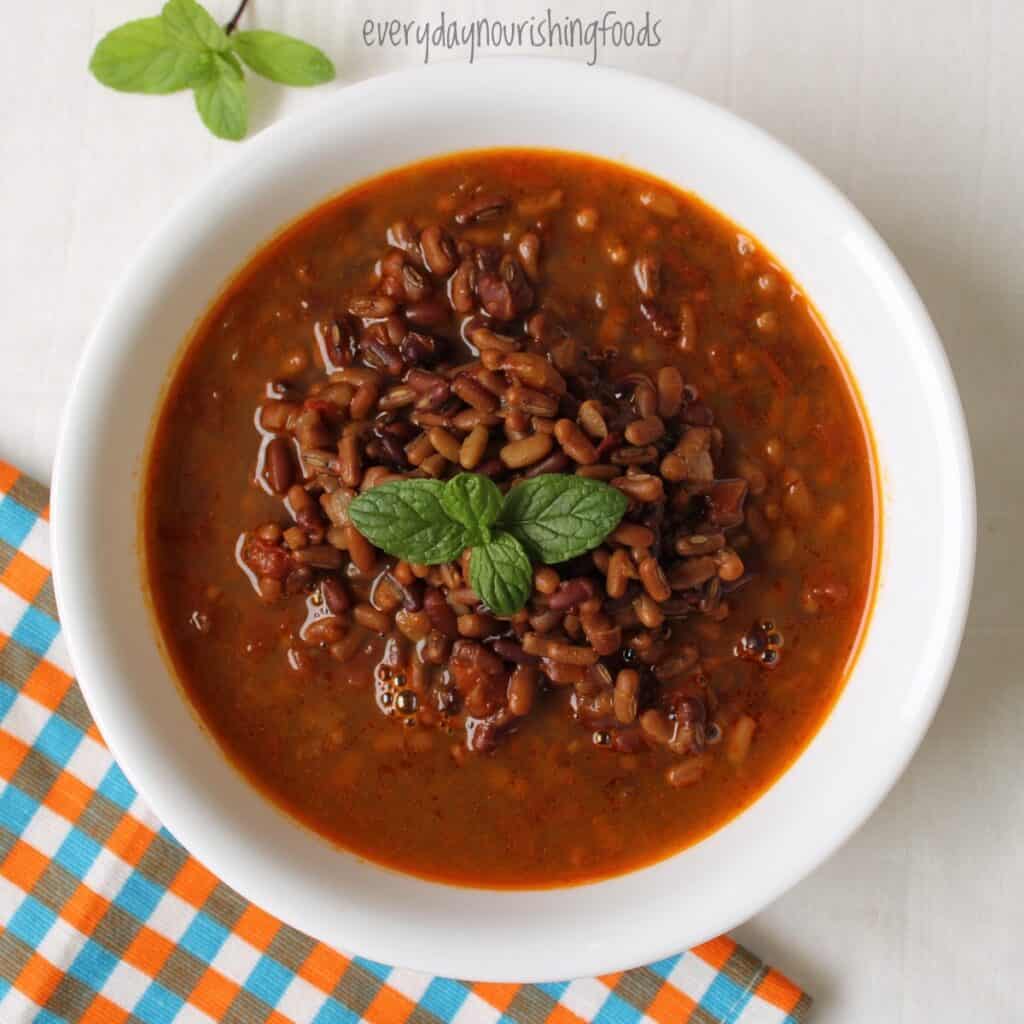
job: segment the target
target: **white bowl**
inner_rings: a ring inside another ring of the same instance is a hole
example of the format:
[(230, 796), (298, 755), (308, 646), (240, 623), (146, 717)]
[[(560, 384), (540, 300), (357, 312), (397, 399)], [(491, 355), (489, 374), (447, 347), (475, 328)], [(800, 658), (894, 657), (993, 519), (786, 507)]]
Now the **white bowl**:
[[(204, 863), (247, 897), (293, 925), (347, 951), (406, 967), (471, 979), (538, 981), (596, 974), (656, 960), (728, 929), (757, 912), (825, 859), (865, 820), (902, 772), (932, 718), (957, 653), (969, 597), (975, 542), (974, 489), (967, 436), (955, 386), (937, 334), (905, 273), (865, 219), (823, 178), (780, 144), (737, 117), (673, 88), (615, 71), (545, 60), (521, 59), (419, 69), (372, 80), (338, 91), (308, 115), (281, 123), (247, 143), (168, 216), (116, 289), (85, 351), (65, 418), (54, 479), (53, 514), (58, 602), (74, 665), (90, 708), (124, 771), (171, 831)], [(767, 793), (712, 837), (654, 866), (592, 885), (543, 891), (501, 892), (445, 886), (393, 872), (334, 847), (275, 808), (230, 766), (169, 675), (144, 601), (136, 548), (139, 465), (152, 416), (183, 339), (235, 269), (277, 229), (337, 191), (390, 168), (444, 152), (509, 145), (556, 147), (621, 160), (693, 191), (762, 241), (792, 273), (821, 311), (858, 381), (874, 433), (881, 467), (884, 537), (879, 593), (863, 649), (836, 708), (801, 757)]]

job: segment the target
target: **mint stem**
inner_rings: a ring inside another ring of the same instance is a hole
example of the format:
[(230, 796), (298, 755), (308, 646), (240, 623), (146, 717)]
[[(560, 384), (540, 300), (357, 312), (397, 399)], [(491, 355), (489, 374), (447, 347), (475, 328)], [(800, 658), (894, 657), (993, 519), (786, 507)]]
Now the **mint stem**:
[(225, 34), (230, 35), (235, 29), (250, 0), (242, 0), (234, 14), (224, 27)]

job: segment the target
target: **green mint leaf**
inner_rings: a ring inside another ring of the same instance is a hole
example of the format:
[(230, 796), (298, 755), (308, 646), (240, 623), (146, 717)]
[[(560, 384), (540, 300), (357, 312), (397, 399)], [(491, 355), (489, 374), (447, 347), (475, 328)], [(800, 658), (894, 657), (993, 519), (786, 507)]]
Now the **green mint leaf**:
[(568, 560), (597, 546), (618, 524), (627, 508), (627, 498), (617, 490), (600, 481), (574, 475), (547, 474), (525, 481), (512, 488), (506, 496), (497, 524), (517, 538), (534, 561), (553, 564)]
[(236, 141), (242, 139), (247, 132), (248, 104), (243, 72), (234, 55), (217, 53), (213, 55), (210, 75), (194, 86), (194, 92), (196, 107), (204, 123), (213, 134), (221, 138)]
[(237, 31), (231, 38), (231, 44), (242, 59), (252, 70), (264, 77), (283, 84), (294, 86), (313, 86), (332, 80), (335, 76), (335, 68), (330, 59), (319, 49), (303, 41), (276, 32), (264, 30)]
[(194, 0), (169, 0), (163, 8), (161, 16), (169, 41), (180, 49), (202, 52), (209, 51), (225, 51), (228, 47), (228, 38), (224, 31), (204, 8)]
[(493, 613), (505, 616), (512, 615), (524, 606), (532, 590), (532, 571), (530, 559), (520, 542), (509, 533), (497, 531), (489, 543), (473, 548), (470, 559), (470, 580), (472, 588)]
[(348, 507), (349, 517), (359, 531), (377, 547), (394, 556), (421, 564), (439, 564), (457, 559), (467, 545), (465, 527), (448, 517), (441, 502), (445, 485), (442, 481), (417, 479), (394, 481), (377, 486), (359, 495)]
[(470, 473), (460, 473), (445, 484), (441, 497), (442, 506), (448, 517), (466, 527), (467, 535), (467, 546), (487, 543), (491, 536), (489, 527), (496, 521), (502, 505), (503, 497), (497, 486), (486, 476)]
[(96, 46), (89, 64), (90, 72), (104, 85), (120, 91), (153, 94), (167, 94), (186, 88), (205, 77), (209, 71), (211, 60), (209, 53), (179, 48), (168, 39), (162, 18), (154, 17), (129, 22), (111, 31)]
[(222, 65), (238, 80), (244, 80), (244, 70), (238, 58), (232, 52), (226, 52), (213, 55), (214, 62)]

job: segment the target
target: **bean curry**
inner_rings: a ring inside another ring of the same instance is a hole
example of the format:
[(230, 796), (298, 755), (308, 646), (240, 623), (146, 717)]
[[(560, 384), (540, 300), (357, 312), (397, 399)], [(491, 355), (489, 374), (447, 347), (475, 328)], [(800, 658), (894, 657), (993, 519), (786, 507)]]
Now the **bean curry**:
[[(690, 195), (620, 165), (558, 151), (496, 150), (454, 155), (385, 174), (323, 204), (274, 239), (244, 266), (197, 328), (171, 381), (151, 442), (143, 504), (147, 576), (159, 629), (178, 677), (209, 728), (249, 778), (292, 815), (347, 849), (398, 869), (458, 884), (513, 888), (564, 885), (619, 874), (672, 854), (721, 827), (773, 783), (819, 728), (842, 687), (870, 609), (879, 533), (872, 446), (854, 387), (810, 301), (758, 242)], [(536, 566), (527, 607), (502, 619), (471, 589), (465, 558), (433, 567), (399, 561), (372, 547), (346, 514), (354, 496), (384, 482), (411, 477), (450, 478), (463, 470), (487, 475), (503, 490), (538, 474), (583, 474), (617, 487), (630, 500), (623, 521), (599, 547), (566, 563)]]

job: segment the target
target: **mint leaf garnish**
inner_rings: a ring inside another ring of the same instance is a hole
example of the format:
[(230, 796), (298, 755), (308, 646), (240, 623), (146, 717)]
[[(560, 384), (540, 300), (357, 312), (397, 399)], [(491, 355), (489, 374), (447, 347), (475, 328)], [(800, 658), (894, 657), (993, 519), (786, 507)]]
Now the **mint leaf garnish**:
[(421, 564), (438, 564), (456, 559), (467, 546), (465, 527), (447, 516), (440, 500), (446, 484), (433, 480), (403, 480), (382, 484), (358, 496), (348, 507), (349, 517), (359, 531), (377, 547), (397, 557)]
[(628, 501), (621, 492), (598, 480), (573, 475), (547, 474), (524, 482), (513, 488), (506, 497), (497, 525), (516, 537), (533, 560), (549, 564), (563, 562), (594, 548), (617, 526), (627, 508)]
[(618, 525), (629, 503), (619, 491), (602, 482), (573, 475), (548, 474), (516, 485), (504, 497), (495, 483), (481, 474), (461, 473), (447, 482), (422, 479), (393, 481), (373, 488), (352, 500), (347, 512), (358, 530), (377, 547), (396, 557), (427, 565), (452, 561), (470, 547), (470, 583), (479, 597), (498, 615), (512, 615), (526, 604), (532, 587), (531, 560), (553, 565), (596, 547)]
[(460, 473), (445, 484), (441, 497), (442, 506), (448, 517), (466, 526), (469, 546), (486, 543), (490, 538), (490, 527), (497, 518), (502, 506), (503, 496), (492, 480), (480, 474)]
[(525, 605), (532, 588), (532, 571), (530, 559), (518, 540), (509, 533), (498, 531), (489, 542), (472, 550), (470, 561), (470, 582), (473, 589), (491, 611), (498, 615), (512, 615)]

